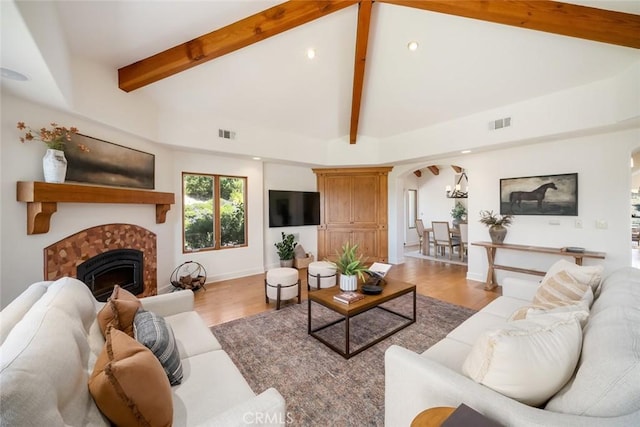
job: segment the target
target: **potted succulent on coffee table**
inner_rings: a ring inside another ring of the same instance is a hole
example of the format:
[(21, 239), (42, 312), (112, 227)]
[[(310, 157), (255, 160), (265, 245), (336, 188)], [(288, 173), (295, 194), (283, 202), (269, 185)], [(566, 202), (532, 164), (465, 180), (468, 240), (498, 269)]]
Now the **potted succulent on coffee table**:
[(498, 215), (491, 211), (485, 210), (480, 212), (480, 222), (488, 226), (492, 243), (503, 244), (507, 232), (507, 227), (513, 222), (513, 215)]
[(352, 246), (347, 243), (345, 243), (342, 248), (342, 252), (337, 254), (337, 260), (333, 263), (338, 271), (340, 272), (340, 289), (344, 291), (356, 291), (357, 289), (358, 278), (365, 280), (364, 279), (364, 273), (369, 271), (362, 261), (362, 255), (356, 256), (358, 245), (356, 244)]
[(282, 231), (282, 240), (274, 244), (277, 249), (277, 251), (280, 261), (280, 267), (293, 267), (294, 251), (296, 245), (295, 238), (293, 234), (286, 234)]

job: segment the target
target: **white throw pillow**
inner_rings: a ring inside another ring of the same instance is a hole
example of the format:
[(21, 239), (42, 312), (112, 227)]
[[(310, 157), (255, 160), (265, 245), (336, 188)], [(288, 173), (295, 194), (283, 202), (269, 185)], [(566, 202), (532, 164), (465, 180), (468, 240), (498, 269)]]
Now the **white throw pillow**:
[[(574, 302), (567, 302), (548, 304), (544, 304), (524, 306), (515, 311), (507, 321), (512, 321), (528, 319), (533, 319), (536, 317), (552, 314), (565, 317), (572, 316), (576, 317), (580, 321), (581, 327), (585, 326), (590, 313), (589, 307), (590, 301), (594, 299), (592, 298)], [(590, 288), (588, 293), (591, 293)]]
[(585, 301), (564, 305), (558, 305), (552, 308), (542, 308), (535, 306), (528, 307), (524, 319), (534, 320), (542, 316), (550, 315), (554, 315), (559, 318), (563, 318), (574, 317), (578, 319), (582, 328), (585, 326), (590, 313), (588, 305)]
[(559, 390), (572, 376), (580, 356), (582, 341), (582, 329), (576, 316), (539, 315), (533, 320), (522, 320), (511, 322), (502, 329), (483, 332), (476, 341), (463, 365), (463, 372), (475, 381), (507, 396), (529, 405), (536, 406), (543, 404)]

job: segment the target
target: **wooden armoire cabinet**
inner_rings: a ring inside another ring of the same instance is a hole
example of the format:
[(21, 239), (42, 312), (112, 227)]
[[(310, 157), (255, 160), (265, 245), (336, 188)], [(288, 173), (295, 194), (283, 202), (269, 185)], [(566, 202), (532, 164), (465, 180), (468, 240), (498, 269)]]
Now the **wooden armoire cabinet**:
[(340, 251), (344, 243), (359, 244), (358, 252), (366, 262), (388, 262), (388, 174), (392, 167), (373, 167), (371, 168), (350, 168), (312, 169), (317, 176), (317, 188), (320, 193), (320, 224), (318, 228), (318, 259), (334, 258), (336, 253)]

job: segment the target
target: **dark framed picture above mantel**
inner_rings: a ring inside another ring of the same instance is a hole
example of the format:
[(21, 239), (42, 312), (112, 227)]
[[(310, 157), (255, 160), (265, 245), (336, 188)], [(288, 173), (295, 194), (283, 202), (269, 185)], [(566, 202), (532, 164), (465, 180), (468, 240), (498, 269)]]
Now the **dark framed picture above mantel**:
[[(76, 134), (71, 137), (74, 144), (66, 144), (65, 155), (68, 163), (67, 168), (66, 181), (132, 188), (155, 189), (155, 155), (80, 134)], [(77, 144), (82, 144), (88, 148), (90, 152), (84, 152), (77, 148)]]
[(565, 216), (578, 216), (578, 173), (570, 173), (569, 174), (549, 175), (500, 179), (500, 215), (542, 215)]

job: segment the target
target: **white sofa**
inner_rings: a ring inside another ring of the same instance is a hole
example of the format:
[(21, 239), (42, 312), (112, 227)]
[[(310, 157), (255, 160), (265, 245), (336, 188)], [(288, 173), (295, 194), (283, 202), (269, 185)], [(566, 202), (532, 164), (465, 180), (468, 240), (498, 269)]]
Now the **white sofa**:
[[(0, 313), (0, 373), (1, 407), (0, 426), (110, 426), (109, 421), (99, 412), (86, 384), (105, 341), (96, 322), (96, 314), (104, 304), (96, 301), (85, 284), (73, 278), (64, 278), (53, 282), (34, 283)], [(282, 425), (286, 419), (285, 401), (275, 389), (269, 388), (257, 396), (194, 309), (193, 291), (180, 291), (141, 299), (143, 308), (164, 317), (173, 330), (179, 350), (184, 376), (181, 384), (171, 387), (174, 426), (208, 425), (213, 426), (267, 425)]]
[(508, 397), (476, 382), (463, 373), (465, 361), (478, 337), (485, 331), (503, 327), (517, 308), (530, 305), (539, 283), (516, 279), (503, 282), (503, 295), (470, 318), (421, 355), (399, 346), (392, 346), (385, 352), (385, 425), (394, 427), (409, 426), (413, 418), (424, 409), (442, 406), (456, 407), (463, 403), (504, 426), (640, 426), (640, 269), (624, 268), (609, 275), (603, 280), (582, 333), (582, 347), (577, 367), (569, 381), (545, 404), (530, 406)]

